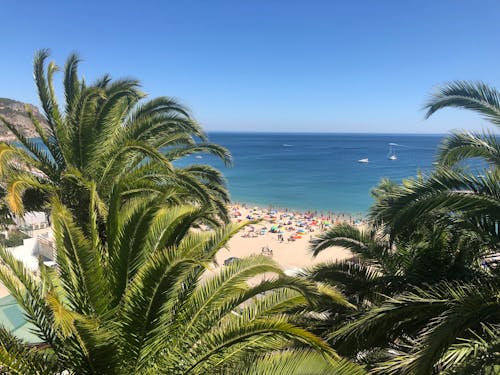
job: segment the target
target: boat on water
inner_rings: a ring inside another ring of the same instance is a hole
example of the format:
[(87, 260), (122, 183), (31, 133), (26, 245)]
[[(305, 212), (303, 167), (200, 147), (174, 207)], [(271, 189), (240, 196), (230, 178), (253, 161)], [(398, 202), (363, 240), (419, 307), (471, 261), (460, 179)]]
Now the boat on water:
[(364, 159), (360, 159), (359, 158), (358, 163), (368, 163), (369, 161), (369, 159), (367, 158), (362, 158)]
[(397, 157), (395, 151), (394, 146), (397, 146), (397, 144), (393, 143), (389, 143), (389, 148), (388, 159), (391, 160), (397, 160)]

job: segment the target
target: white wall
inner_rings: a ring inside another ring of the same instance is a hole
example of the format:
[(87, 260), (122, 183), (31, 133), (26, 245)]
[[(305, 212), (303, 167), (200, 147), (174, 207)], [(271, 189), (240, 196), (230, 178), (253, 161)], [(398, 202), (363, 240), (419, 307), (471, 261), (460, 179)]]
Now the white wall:
[(7, 249), (16, 259), (21, 261), (25, 264), (27, 268), (34, 270), (38, 270), (38, 242), (36, 238), (29, 238), (23, 240), (23, 245), (20, 246), (7, 248)]
[(29, 238), (23, 240), (23, 245), (20, 246), (7, 248), (8, 251), (18, 260), (22, 261), (25, 265), (28, 268), (35, 271), (38, 270), (38, 258), (41, 256), (48, 259), (53, 261), (53, 255), (51, 247), (47, 244), (46, 240), (40, 240), (40, 242), (38, 238)]

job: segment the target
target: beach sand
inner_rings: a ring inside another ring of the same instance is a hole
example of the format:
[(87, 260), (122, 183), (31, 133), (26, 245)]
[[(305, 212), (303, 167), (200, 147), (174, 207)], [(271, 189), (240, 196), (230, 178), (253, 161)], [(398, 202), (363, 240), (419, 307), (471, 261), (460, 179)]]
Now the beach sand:
[[(272, 211), (265, 209), (247, 207), (243, 205), (230, 205), (231, 218), (235, 222), (247, 221), (249, 216), (254, 220), (262, 219), (260, 222), (244, 229), (230, 240), (227, 247), (218, 252), (216, 258), (219, 265), (223, 265), (224, 261), (231, 257), (241, 258), (247, 256), (261, 254), (264, 247), (272, 250), (272, 258), (285, 270), (293, 270), (307, 268), (323, 262), (347, 259), (353, 256), (351, 252), (341, 247), (333, 247), (324, 251), (314, 258), (308, 249), (310, 239), (331, 227), (335, 223), (339, 222), (339, 218), (316, 217), (310, 214), (290, 211)], [(283, 231), (284, 241), (279, 241), (277, 233), (273, 233), (269, 230), (274, 226), (276, 231)], [(293, 241), (287, 241), (292, 236), (297, 235), (301, 236)], [(267, 230), (261, 231), (264, 226)], [(296, 233), (300, 230), (304, 233)]]
[[(284, 271), (295, 271), (308, 268), (320, 263), (347, 259), (353, 256), (351, 252), (341, 247), (333, 247), (320, 253), (317, 257), (313, 257), (308, 248), (310, 239), (326, 230), (344, 219), (340, 217), (329, 217), (315, 216), (311, 214), (286, 210), (275, 211), (253, 207), (249, 208), (245, 205), (233, 204), (229, 208), (233, 222), (240, 222), (260, 220), (257, 224), (251, 224), (233, 237), (226, 246), (215, 255), (219, 267), (223, 266), (225, 260), (232, 257), (241, 258), (249, 256), (262, 254), (263, 249), (272, 249), (272, 259), (278, 263)], [(8, 290), (0, 283), (0, 298), (9, 294)], [(278, 233), (273, 233), (270, 229), (274, 226), (278, 232), (283, 231), (283, 240), (279, 240)], [(216, 272), (218, 266), (208, 270), (206, 276)], [(297, 238), (293, 241), (287, 240), (292, 236)], [(262, 228), (267, 228), (263, 232)]]

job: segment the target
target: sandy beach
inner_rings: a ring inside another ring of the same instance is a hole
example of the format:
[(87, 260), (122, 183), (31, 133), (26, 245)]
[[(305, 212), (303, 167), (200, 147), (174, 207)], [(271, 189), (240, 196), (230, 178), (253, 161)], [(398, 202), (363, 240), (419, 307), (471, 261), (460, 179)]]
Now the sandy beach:
[(230, 206), (231, 219), (235, 222), (240, 222), (250, 220), (260, 220), (257, 224), (250, 225), (234, 236), (229, 242), (227, 248), (220, 250), (216, 257), (218, 262), (221, 266), (227, 258), (234, 257), (240, 258), (251, 255), (264, 254), (270, 256), (286, 270), (303, 269), (322, 262), (346, 259), (352, 256), (349, 251), (341, 247), (333, 247), (322, 252), (315, 259), (308, 249), (310, 239), (338, 223), (342, 221), (342, 217), (331, 216), (327, 217), (305, 212), (296, 212), (288, 210), (282, 211), (264, 209), (257, 207), (249, 207), (245, 205), (234, 204)]
[[(225, 260), (233, 257), (238, 258), (262, 254), (269, 256), (279, 264), (284, 271), (295, 271), (308, 268), (320, 263), (350, 258), (352, 254), (347, 250), (341, 247), (334, 247), (324, 251), (314, 258), (308, 248), (310, 240), (321, 233), (327, 230), (332, 226), (345, 220), (344, 216), (340, 215), (323, 216), (308, 212), (301, 212), (290, 210), (275, 210), (249, 206), (242, 204), (233, 204), (228, 207), (232, 221), (238, 223), (250, 221), (258, 221), (244, 228), (231, 239), (225, 248), (221, 249), (216, 256), (219, 266), (223, 266)], [(0, 298), (9, 294), (8, 290), (0, 283)], [(207, 272), (207, 276), (214, 271), (217, 267)], [(360, 221), (357, 225), (364, 225)]]

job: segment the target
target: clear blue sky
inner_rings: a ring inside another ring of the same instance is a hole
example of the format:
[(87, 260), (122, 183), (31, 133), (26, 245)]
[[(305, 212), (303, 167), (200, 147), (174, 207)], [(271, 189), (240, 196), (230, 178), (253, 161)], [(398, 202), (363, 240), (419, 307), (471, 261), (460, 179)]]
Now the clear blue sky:
[(0, 63), (0, 97), (8, 97), (37, 104), (31, 69), (32, 57), (35, 50), (46, 47), (51, 49), (53, 59), (62, 66), (68, 53), (76, 50), (84, 60), (80, 70), (89, 80), (109, 71), (114, 77), (131, 76), (142, 80), (144, 90), (152, 96), (167, 95), (176, 97), (186, 104), (207, 130), (262, 131), (327, 131), (441, 133), (456, 128), (479, 129), (487, 125), (475, 115), (459, 110), (445, 110), (424, 122), (422, 107), (433, 89), (444, 82), (457, 79), (482, 80), (500, 89), (500, 1), (437, 0), (403, 1), (309, 1), (248, 0), (208, 1), (55, 1), (3, 1), (0, 10), (1, 52)]

